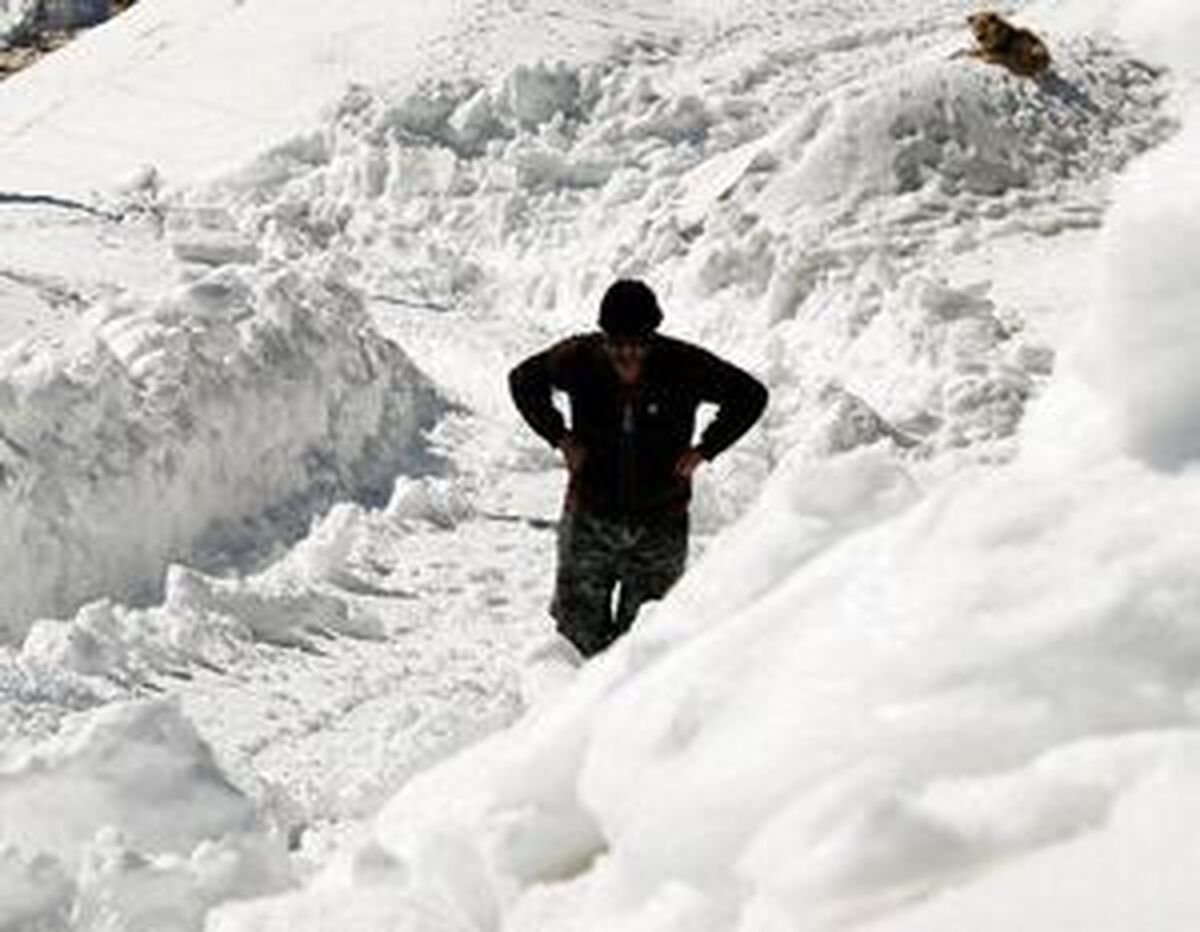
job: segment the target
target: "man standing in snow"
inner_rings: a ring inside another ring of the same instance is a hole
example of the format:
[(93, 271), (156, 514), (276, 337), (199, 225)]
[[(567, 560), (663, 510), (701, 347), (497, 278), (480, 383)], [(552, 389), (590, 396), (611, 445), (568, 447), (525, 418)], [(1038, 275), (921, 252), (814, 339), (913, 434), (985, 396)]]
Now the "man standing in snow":
[[(570, 475), (558, 541), (558, 569), (551, 611), (560, 632), (586, 657), (599, 653), (630, 628), (643, 602), (662, 597), (681, 575), (686, 562), (691, 479), (695, 470), (730, 446), (755, 423), (767, 403), (767, 390), (755, 377), (699, 347), (656, 333), (663, 317), (654, 292), (640, 280), (619, 280), (608, 289), (600, 304), (599, 332), (573, 336), (523, 361), (509, 373), (510, 389), (517, 408), (532, 429), (563, 454)], [(696, 408), (704, 402), (716, 403), (719, 411), (695, 443)], [(571, 421), (569, 429), (551, 397), (556, 388), (569, 396)], [(618, 593), (616, 611), (612, 606), (614, 590)]]

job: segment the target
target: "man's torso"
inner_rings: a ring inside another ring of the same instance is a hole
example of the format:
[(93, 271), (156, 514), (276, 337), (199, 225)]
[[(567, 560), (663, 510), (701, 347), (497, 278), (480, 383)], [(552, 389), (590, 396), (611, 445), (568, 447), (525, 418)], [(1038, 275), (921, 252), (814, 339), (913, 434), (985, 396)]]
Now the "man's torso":
[(633, 386), (622, 385), (606, 357), (602, 335), (585, 335), (565, 342), (557, 365), (556, 382), (570, 397), (570, 430), (583, 446), (586, 454), (568, 489), (568, 506), (598, 514), (639, 516), (685, 511), (691, 495), (690, 481), (677, 475), (675, 469), (679, 457), (691, 446), (696, 426), (696, 412), (701, 400), (692, 354), (688, 344), (656, 335), (647, 348), (640, 380)]

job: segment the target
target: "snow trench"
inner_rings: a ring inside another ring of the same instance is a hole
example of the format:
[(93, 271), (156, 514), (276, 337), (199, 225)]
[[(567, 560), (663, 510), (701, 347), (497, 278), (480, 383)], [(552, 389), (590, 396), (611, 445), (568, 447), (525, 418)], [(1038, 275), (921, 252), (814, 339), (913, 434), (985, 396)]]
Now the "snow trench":
[(6, 598), (0, 613), (0, 640), (18, 641), (37, 617), (64, 616), (99, 595), (137, 602), (155, 594), (171, 561), (235, 556), (265, 532), (302, 530), (315, 509), (337, 497), (389, 490), (397, 473), (421, 461), (421, 434), (439, 409), (434, 392), (405, 354), (375, 331), (357, 294), (334, 275), (240, 269), (230, 266), (182, 286), (160, 299), (98, 305), (88, 312), (77, 331), (60, 345), (20, 344), (0, 358), (0, 580)]

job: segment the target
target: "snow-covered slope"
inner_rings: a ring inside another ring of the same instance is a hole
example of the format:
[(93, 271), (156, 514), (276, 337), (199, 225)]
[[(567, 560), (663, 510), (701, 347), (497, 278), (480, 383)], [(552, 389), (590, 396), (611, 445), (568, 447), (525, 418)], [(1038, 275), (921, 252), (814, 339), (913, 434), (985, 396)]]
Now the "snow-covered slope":
[(79, 198), (100, 194), (150, 167), (177, 184), (238, 163), (269, 143), (314, 123), (321, 108), (351, 83), (412, 82), (424, 74), (451, 75), (468, 68), (484, 69), (523, 56), (584, 54), (609, 40), (617, 30), (651, 33), (669, 26), (670, 3), (652, 2), (626, 6), (598, 1), (563, 5), (492, 0), (421, 4), (349, 0), (331, 3), (308, 0), (160, 0), (139, 4), (124, 15), (88, 33), (56, 55), (53, 67), (29, 70), (0, 85), (0, 192), (48, 193)]
[[(1155, 26), (1131, 3), (1042, 3), (1022, 13), (1051, 39), (1056, 75), (1039, 87), (964, 58), (963, 1), (631, 5), (593, 0), (450, 4), (412, 24), (407, 5), (142, 2), (132, 15), (0, 89), (1, 157), (18, 190), (82, 195), (149, 160), (160, 168), (102, 200), (123, 222), (70, 209), (69, 256), (102, 236), (124, 244), (77, 294), (81, 313), (8, 350), (5, 466), (11, 503), (12, 633), (46, 610), (74, 617), (36, 623), (19, 649), (0, 650), (0, 727), (16, 748), (2, 764), (1, 923), (51, 928), (199, 928), (209, 907), (295, 882), (330, 838), (358, 834), (308, 889), (214, 912), (210, 929), (783, 930), (857, 928), (1189, 929), (1196, 840), (1182, 825), (1195, 804), (1196, 614), (1194, 307), (1195, 81), (1184, 8), (1163, 1)], [(512, 657), (543, 628), (557, 464), (510, 412), (503, 375), (520, 353), (590, 323), (598, 294), (618, 274), (645, 275), (663, 294), (669, 331), (695, 338), (761, 373), (773, 390), (766, 422), (704, 475), (695, 508), (705, 556), (674, 593), (568, 691), (503, 734), (408, 782), (413, 771), (515, 716)], [(237, 562), (236, 544), (278, 544), (278, 521), (414, 468), (416, 432), (432, 414), (440, 477), (400, 478), (385, 510), (343, 503), (270, 567)], [(26, 248), (11, 307), (34, 318), (67, 270)], [(154, 794), (180, 800), (179, 832), (157, 837), (132, 786), (148, 754)], [(53, 831), (26, 806), (78, 783), (94, 798)], [(202, 558), (214, 545), (243, 572), (223, 580), (167, 562)], [(188, 819), (196, 795), (217, 792), (229, 818)], [(1077, 895), (1085, 881), (1121, 875), (1123, 897)], [(164, 603), (136, 609), (113, 601), (162, 586)], [(162, 251), (153, 276), (131, 256), (150, 240)], [(371, 831), (350, 826), (403, 786)], [(66, 147), (57, 134), (87, 129), (96, 147)], [(232, 119), (239, 100), (280, 120)], [(126, 744), (132, 767), (99, 775)], [(168, 117), (152, 126), (147, 85)], [(1156, 844), (1172, 871), (1145, 867)]]

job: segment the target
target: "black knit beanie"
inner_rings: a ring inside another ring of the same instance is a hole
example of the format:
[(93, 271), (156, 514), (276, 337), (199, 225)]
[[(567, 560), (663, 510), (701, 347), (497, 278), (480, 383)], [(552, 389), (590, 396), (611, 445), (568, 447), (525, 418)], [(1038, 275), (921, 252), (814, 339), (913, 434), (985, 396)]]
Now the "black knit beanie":
[(641, 280), (622, 279), (617, 281), (608, 288), (601, 301), (598, 326), (609, 336), (620, 337), (646, 337), (662, 323), (663, 316), (653, 290)]

